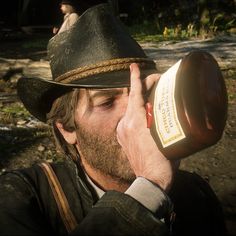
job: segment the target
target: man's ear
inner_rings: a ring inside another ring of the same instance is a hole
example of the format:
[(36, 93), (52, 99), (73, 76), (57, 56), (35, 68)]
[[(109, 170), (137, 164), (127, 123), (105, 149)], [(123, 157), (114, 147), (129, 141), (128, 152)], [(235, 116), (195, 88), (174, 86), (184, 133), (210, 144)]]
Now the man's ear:
[(70, 132), (64, 129), (63, 125), (59, 122), (56, 122), (56, 126), (66, 141), (68, 143), (74, 145), (72, 144), (76, 144), (77, 139), (76, 136), (76, 132), (74, 131)]

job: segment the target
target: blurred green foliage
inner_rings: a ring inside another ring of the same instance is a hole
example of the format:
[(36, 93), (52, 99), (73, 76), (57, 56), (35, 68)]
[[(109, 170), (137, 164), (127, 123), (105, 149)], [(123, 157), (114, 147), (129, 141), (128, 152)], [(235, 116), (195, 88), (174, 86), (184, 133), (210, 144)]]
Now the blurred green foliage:
[(27, 119), (30, 115), (29, 113), (24, 107), (21, 103), (13, 103), (6, 106), (2, 107), (0, 113), (0, 123), (3, 124), (15, 124), (18, 119)]
[(119, 13), (127, 13), (127, 17), (121, 19), (131, 30), (131, 34), (163, 34), (164, 37), (176, 38), (195, 37), (207, 37), (212, 36), (220, 32), (229, 33), (236, 33), (236, 2), (233, 0), (184, 0), (180, 1), (162, 0), (141, 0), (137, 1), (131, 0), (119, 0)]

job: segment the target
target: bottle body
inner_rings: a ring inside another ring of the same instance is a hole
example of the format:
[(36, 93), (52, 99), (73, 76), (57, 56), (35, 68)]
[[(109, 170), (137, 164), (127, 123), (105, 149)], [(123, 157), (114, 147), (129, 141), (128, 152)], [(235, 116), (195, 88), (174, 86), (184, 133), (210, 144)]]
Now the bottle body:
[(153, 88), (149, 98), (150, 103), (153, 105), (153, 114), (154, 120), (151, 127), (151, 133), (162, 153), (169, 159), (178, 159), (183, 158), (212, 145), (218, 142), (222, 135), (226, 123), (227, 113), (227, 94), (224, 80), (219, 67), (216, 61), (209, 53), (201, 51), (194, 51), (184, 57), (162, 75), (159, 81)]

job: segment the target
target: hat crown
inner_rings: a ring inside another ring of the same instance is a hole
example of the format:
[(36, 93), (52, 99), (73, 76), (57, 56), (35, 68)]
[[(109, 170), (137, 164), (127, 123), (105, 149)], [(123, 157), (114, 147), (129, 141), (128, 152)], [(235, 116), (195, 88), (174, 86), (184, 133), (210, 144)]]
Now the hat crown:
[(60, 4), (64, 4), (73, 5), (71, 6), (77, 5), (77, 2), (74, 0), (62, 0)]
[(55, 36), (49, 41), (48, 48), (48, 52), (53, 80), (62, 75), (72, 70), (86, 66), (95, 65), (104, 61), (112, 60), (118, 58), (146, 58), (146, 55), (139, 45), (126, 31), (122, 22), (113, 14), (109, 4), (100, 4), (87, 10), (79, 19), (70, 30), (64, 32)]

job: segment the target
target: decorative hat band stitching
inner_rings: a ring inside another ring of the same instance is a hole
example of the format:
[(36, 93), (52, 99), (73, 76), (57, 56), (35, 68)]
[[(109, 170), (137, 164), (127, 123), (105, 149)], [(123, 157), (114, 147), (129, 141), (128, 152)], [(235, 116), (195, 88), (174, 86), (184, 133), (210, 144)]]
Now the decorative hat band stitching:
[(120, 58), (118, 59), (114, 59), (106, 61), (93, 65), (81, 67), (68, 72), (56, 78), (55, 81), (60, 82), (67, 83), (90, 76), (102, 73), (129, 69), (130, 64), (135, 62), (136, 63), (142, 68), (146, 65), (150, 64), (154, 65), (154, 61), (150, 59), (146, 58)]

